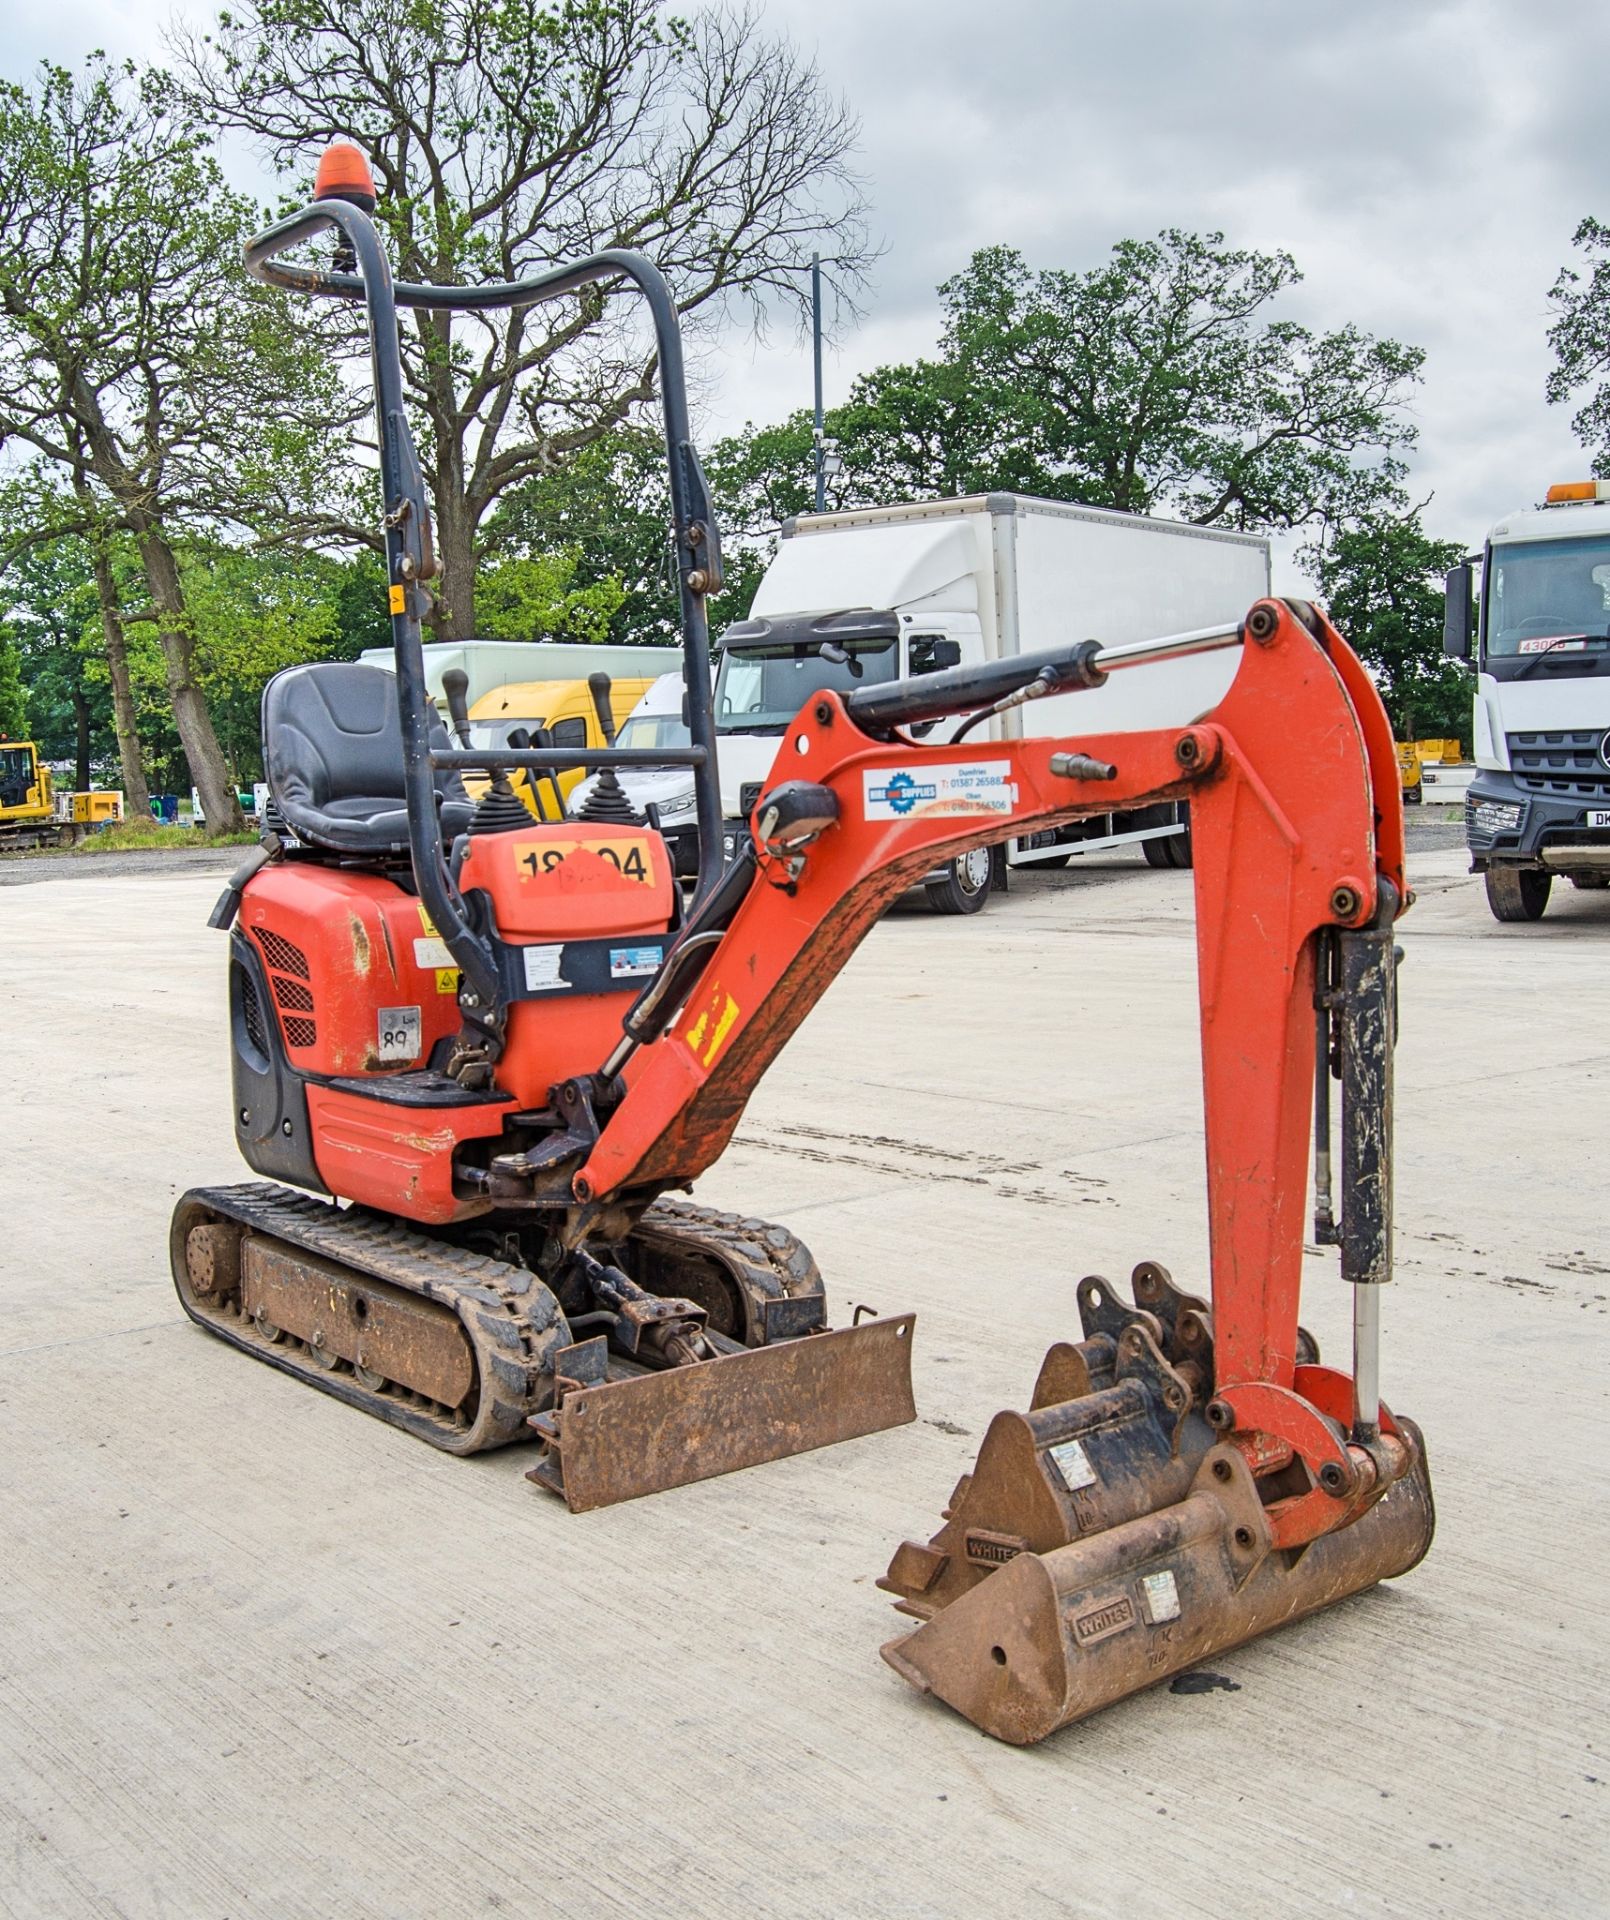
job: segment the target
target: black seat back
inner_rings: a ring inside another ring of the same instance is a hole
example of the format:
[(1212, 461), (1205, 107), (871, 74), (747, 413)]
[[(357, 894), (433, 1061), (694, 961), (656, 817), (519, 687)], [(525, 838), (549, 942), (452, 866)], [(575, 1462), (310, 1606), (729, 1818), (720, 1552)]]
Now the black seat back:
[[(405, 851), (408, 845), (402, 740), (395, 675), (375, 666), (356, 662), (324, 662), (286, 668), (269, 680), (263, 694), (263, 743), (266, 779), (279, 813), (299, 840), (338, 851), (377, 855)], [(467, 828), (472, 806), (457, 774), (438, 771), (434, 777), (445, 840)], [(432, 748), (449, 746), (446, 728), (435, 718), (429, 735)]]

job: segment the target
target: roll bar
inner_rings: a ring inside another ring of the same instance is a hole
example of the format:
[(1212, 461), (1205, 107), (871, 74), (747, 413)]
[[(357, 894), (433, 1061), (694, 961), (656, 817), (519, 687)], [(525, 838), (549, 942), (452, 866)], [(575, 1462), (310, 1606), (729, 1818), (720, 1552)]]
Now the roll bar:
[[(719, 536), (706, 480), (691, 438), (679, 321), (668, 285), (656, 265), (638, 253), (613, 248), (521, 281), (472, 287), (395, 283), (373, 222), (361, 208), (341, 198), (320, 199), (254, 237), (245, 247), (246, 270), (265, 283), (315, 296), (363, 300), (367, 311), (385, 507), (385, 544), (404, 756), (411, 861), (419, 896), (462, 972), (460, 1003), (468, 1019), (500, 1047), (506, 1015), (491, 947), (473, 927), (444, 858), (432, 776), (437, 766), (650, 764), (618, 749), (576, 755), (559, 749), (480, 755), (432, 751), (421, 638), (425, 600), (420, 586), (436, 572), (425, 486), (406, 417), (397, 307), (488, 312), (541, 304), (598, 283), (628, 279), (645, 298), (652, 318), (659, 361), (682, 630), (689, 731), (700, 847), (697, 900), (714, 888), (722, 866), (721, 812), (705, 601), (722, 582)], [(286, 263), (278, 257), (329, 229), (337, 229), (358, 271), (329, 271)], [(667, 764), (674, 755), (660, 751), (650, 763)]]

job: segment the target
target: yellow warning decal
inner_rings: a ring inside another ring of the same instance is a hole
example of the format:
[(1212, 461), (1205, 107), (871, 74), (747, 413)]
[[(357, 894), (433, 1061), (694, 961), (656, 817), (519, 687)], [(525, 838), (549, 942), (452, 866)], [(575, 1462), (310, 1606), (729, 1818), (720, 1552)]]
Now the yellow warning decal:
[(400, 615), (406, 612), (406, 591), (404, 586), (400, 584), (393, 584), (389, 591), (389, 610), (392, 615)]
[(724, 988), (718, 984), (713, 986), (700, 1011), (685, 1030), (684, 1038), (692, 1054), (707, 1068), (712, 1065), (738, 1018), (741, 1010), (737, 1002)]
[(624, 879), (633, 883), (650, 884), (654, 874), (642, 840), (622, 838), (618, 840), (523, 840), (515, 842), (513, 852), (517, 871), (522, 879), (539, 878), (562, 867), (568, 857), (579, 851), (596, 853)]
[(449, 995), (457, 992), (460, 979), (460, 971), (455, 967), (435, 969), (436, 992), (440, 995)]

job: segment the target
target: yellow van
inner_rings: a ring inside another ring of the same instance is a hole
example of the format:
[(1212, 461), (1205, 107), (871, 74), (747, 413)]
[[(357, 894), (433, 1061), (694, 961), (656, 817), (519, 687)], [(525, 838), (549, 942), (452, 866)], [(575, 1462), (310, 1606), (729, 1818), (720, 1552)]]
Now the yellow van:
[[(594, 751), (608, 744), (602, 734), (590, 686), (586, 679), (523, 682), (505, 685), (482, 697), (469, 711), (473, 747), (481, 751), (508, 745), (511, 732), (546, 728), (555, 747)], [(555, 820), (564, 816), (556, 807), (553, 781), (539, 776), (534, 785), (524, 771), (512, 775), (512, 785), (538, 819)], [(654, 674), (611, 681), (609, 703), (614, 726), (617, 730), (655, 679)], [(558, 792), (566, 799), (586, 772), (579, 766), (562, 771), (557, 777)], [(465, 774), (465, 785), (474, 798), (485, 785), (484, 775)]]

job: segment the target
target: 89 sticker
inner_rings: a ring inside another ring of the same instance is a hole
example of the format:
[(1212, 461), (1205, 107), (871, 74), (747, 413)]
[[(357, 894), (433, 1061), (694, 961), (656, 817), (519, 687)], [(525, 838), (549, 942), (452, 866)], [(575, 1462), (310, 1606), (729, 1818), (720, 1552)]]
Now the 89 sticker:
[(378, 1009), (378, 1058), (382, 1064), (413, 1063), (421, 1052), (421, 1009), (417, 1006)]
[(636, 839), (619, 841), (599, 840), (585, 842), (548, 840), (516, 843), (514, 850), (516, 866), (522, 880), (557, 872), (575, 852), (589, 852), (597, 855), (614, 868), (621, 877), (635, 883), (648, 884), (653, 877), (643, 843)]

